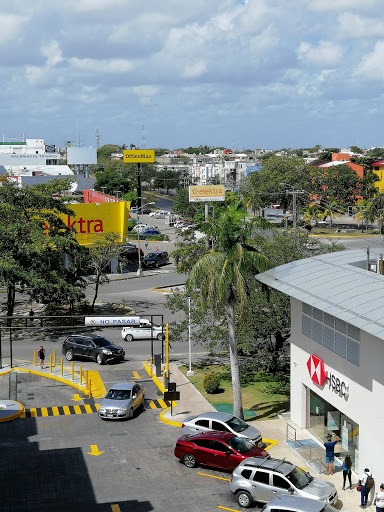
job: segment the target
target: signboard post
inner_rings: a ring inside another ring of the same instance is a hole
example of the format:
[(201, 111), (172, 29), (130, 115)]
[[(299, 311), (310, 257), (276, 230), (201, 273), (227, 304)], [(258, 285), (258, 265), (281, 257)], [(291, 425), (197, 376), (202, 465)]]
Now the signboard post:
[[(171, 417), (172, 415), (172, 405), (173, 401), (180, 400), (180, 391), (172, 390), (173, 391), (169, 390), (164, 392), (164, 400), (166, 401), (170, 401), (171, 405)], [(169, 386), (170, 388), (170, 384), (174, 384), (174, 388), (176, 388), (176, 384), (174, 383), (169, 383)], [(172, 388), (173, 390), (173, 385)]]

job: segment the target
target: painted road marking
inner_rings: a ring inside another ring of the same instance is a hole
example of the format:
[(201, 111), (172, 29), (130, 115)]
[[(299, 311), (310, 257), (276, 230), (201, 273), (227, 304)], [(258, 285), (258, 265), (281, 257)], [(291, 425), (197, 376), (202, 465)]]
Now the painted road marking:
[(91, 452), (87, 452), (87, 454), (94, 455), (94, 456), (98, 456), (106, 452), (102, 451), (99, 450), (97, 445), (90, 445)]
[(239, 512), (238, 510), (229, 508), (228, 507), (218, 506), (218, 508), (225, 510), (227, 510), (233, 512)]
[[(20, 418), (42, 417), (55, 416), (70, 415), (93, 414), (98, 412), (99, 408), (99, 404), (79, 404), (81, 405), (60, 406), (36, 408), (25, 409), (25, 410), (20, 416)], [(171, 403), (169, 401), (165, 401), (161, 399), (155, 400), (145, 400), (145, 409), (164, 409), (170, 407)]]
[(112, 504), (111, 507), (112, 512), (121, 512), (121, 510), (118, 504)]
[(228, 481), (230, 482), (231, 480), (227, 478), (215, 476), (216, 475), (211, 475), (198, 472), (197, 473), (198, 475), (205, 476), (217, 479)]
[(143, 377), (139, 376), (139, 375), (137, 371), (133, 371), (133, 375), (135, 379), (140, 379)]

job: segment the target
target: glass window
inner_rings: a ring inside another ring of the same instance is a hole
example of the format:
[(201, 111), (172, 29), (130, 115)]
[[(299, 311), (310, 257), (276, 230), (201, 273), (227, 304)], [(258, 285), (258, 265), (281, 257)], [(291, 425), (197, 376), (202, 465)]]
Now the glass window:
[(312, 324), (312, 322), (310, 318), (306, 316), (303, 315), (302, 318), (302, 333), (306, 336), (310, 338), (311, 338)]
[(191, 439), (194, 443), (197, 446), (203, 448), (210, 449), (211, 447), (211, 441), (208, 439), (197, 439), (195, 440)]
[(252, 471), (248, 469), (244, 469), (241, 473), (242, 476), (247, 479), (250, 479), (252, 472)]
[(279, 475), (273, 474), (273, 486), (284, 489), (289, 489), (291, 486), (289, 482), (286, 479)]
[(323, 345), (327, 348), (333, 351), (334, 351), (334, 330), (329, 328), (329, 327), (324, 326), (323, 329)]
[(323, 343), (322, 338), (322, 324), (314, 320), (312, 324), (312, 336), (313, 340), (321, 344)]
[(335, 352), (339, 355), (344, 358), (346, 358), (346, 337), (340, 333), (336, 332), (335, 335)]
[(358, 366), (359, 366), (360, 352), (360, 347), (359, 343), (356, 342), (351, 339), (347, 338), (347, 357), (348, 361), (349, 361)]
[(92, 340), (88, 339), (84, 339), (83, 342), (84, 345), (88, 347), (93, 347), (93, 343)]
[(228, 430), (224, 424), (216, 421), (212, 421), (212, 428), (213, 430), (222, 431), (228, 431)]
[(242, 432), (248, 428), (248, 424), (244, 421), (234, 416), (229, 420), (227, 421), (227, 425), (231, 428), (236, 432)]
[(203, 419), (197, 420), (195, 424), (199, 426), (209, 428), (209, 420)]
[(219, 452), (223, 452), (224, 453), (229, 451), (229, 447), (224, 444), (218, 441), (212, 441), (212, 449)]
[(260, 471), (256, 471), (254, 478), (254, 481), (265, 484), (269, 485), (269, 473)]

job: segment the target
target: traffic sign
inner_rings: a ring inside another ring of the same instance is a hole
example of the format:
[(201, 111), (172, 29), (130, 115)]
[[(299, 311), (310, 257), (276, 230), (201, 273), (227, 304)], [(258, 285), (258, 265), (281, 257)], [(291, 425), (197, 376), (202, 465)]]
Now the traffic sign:
[(116, 326), (140, 325), (140, 316), (122, 316), (120, 317), (85, 317), (85, 325), (88, 326), (109, 326), (107, 327)]

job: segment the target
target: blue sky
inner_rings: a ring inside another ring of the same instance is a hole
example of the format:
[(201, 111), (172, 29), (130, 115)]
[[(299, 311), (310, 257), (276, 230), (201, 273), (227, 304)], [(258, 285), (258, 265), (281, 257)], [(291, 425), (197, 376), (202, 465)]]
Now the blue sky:
[(24, 2), (9, 0), (0, 4), (0, 24), (1, 132), (7, 137), (45, 138), (46, 142), (62, 146), (68, 139), (75, 143), (80, 137), (81, 145), (96, 145), (95, 132), (100, 131), (100, 144), (114, 143), (141, 146), (144, 125), (145, 146), (173, 148), (201, 145), (249, 148), (309, 147), (319, 144), (325, 147), (336, 147), (384, 145), (380, 121), (383, 116), (384, 46), (384, 17), (381, 0), (196, 0), (187, 3), (175, 0), (39, 0)]

